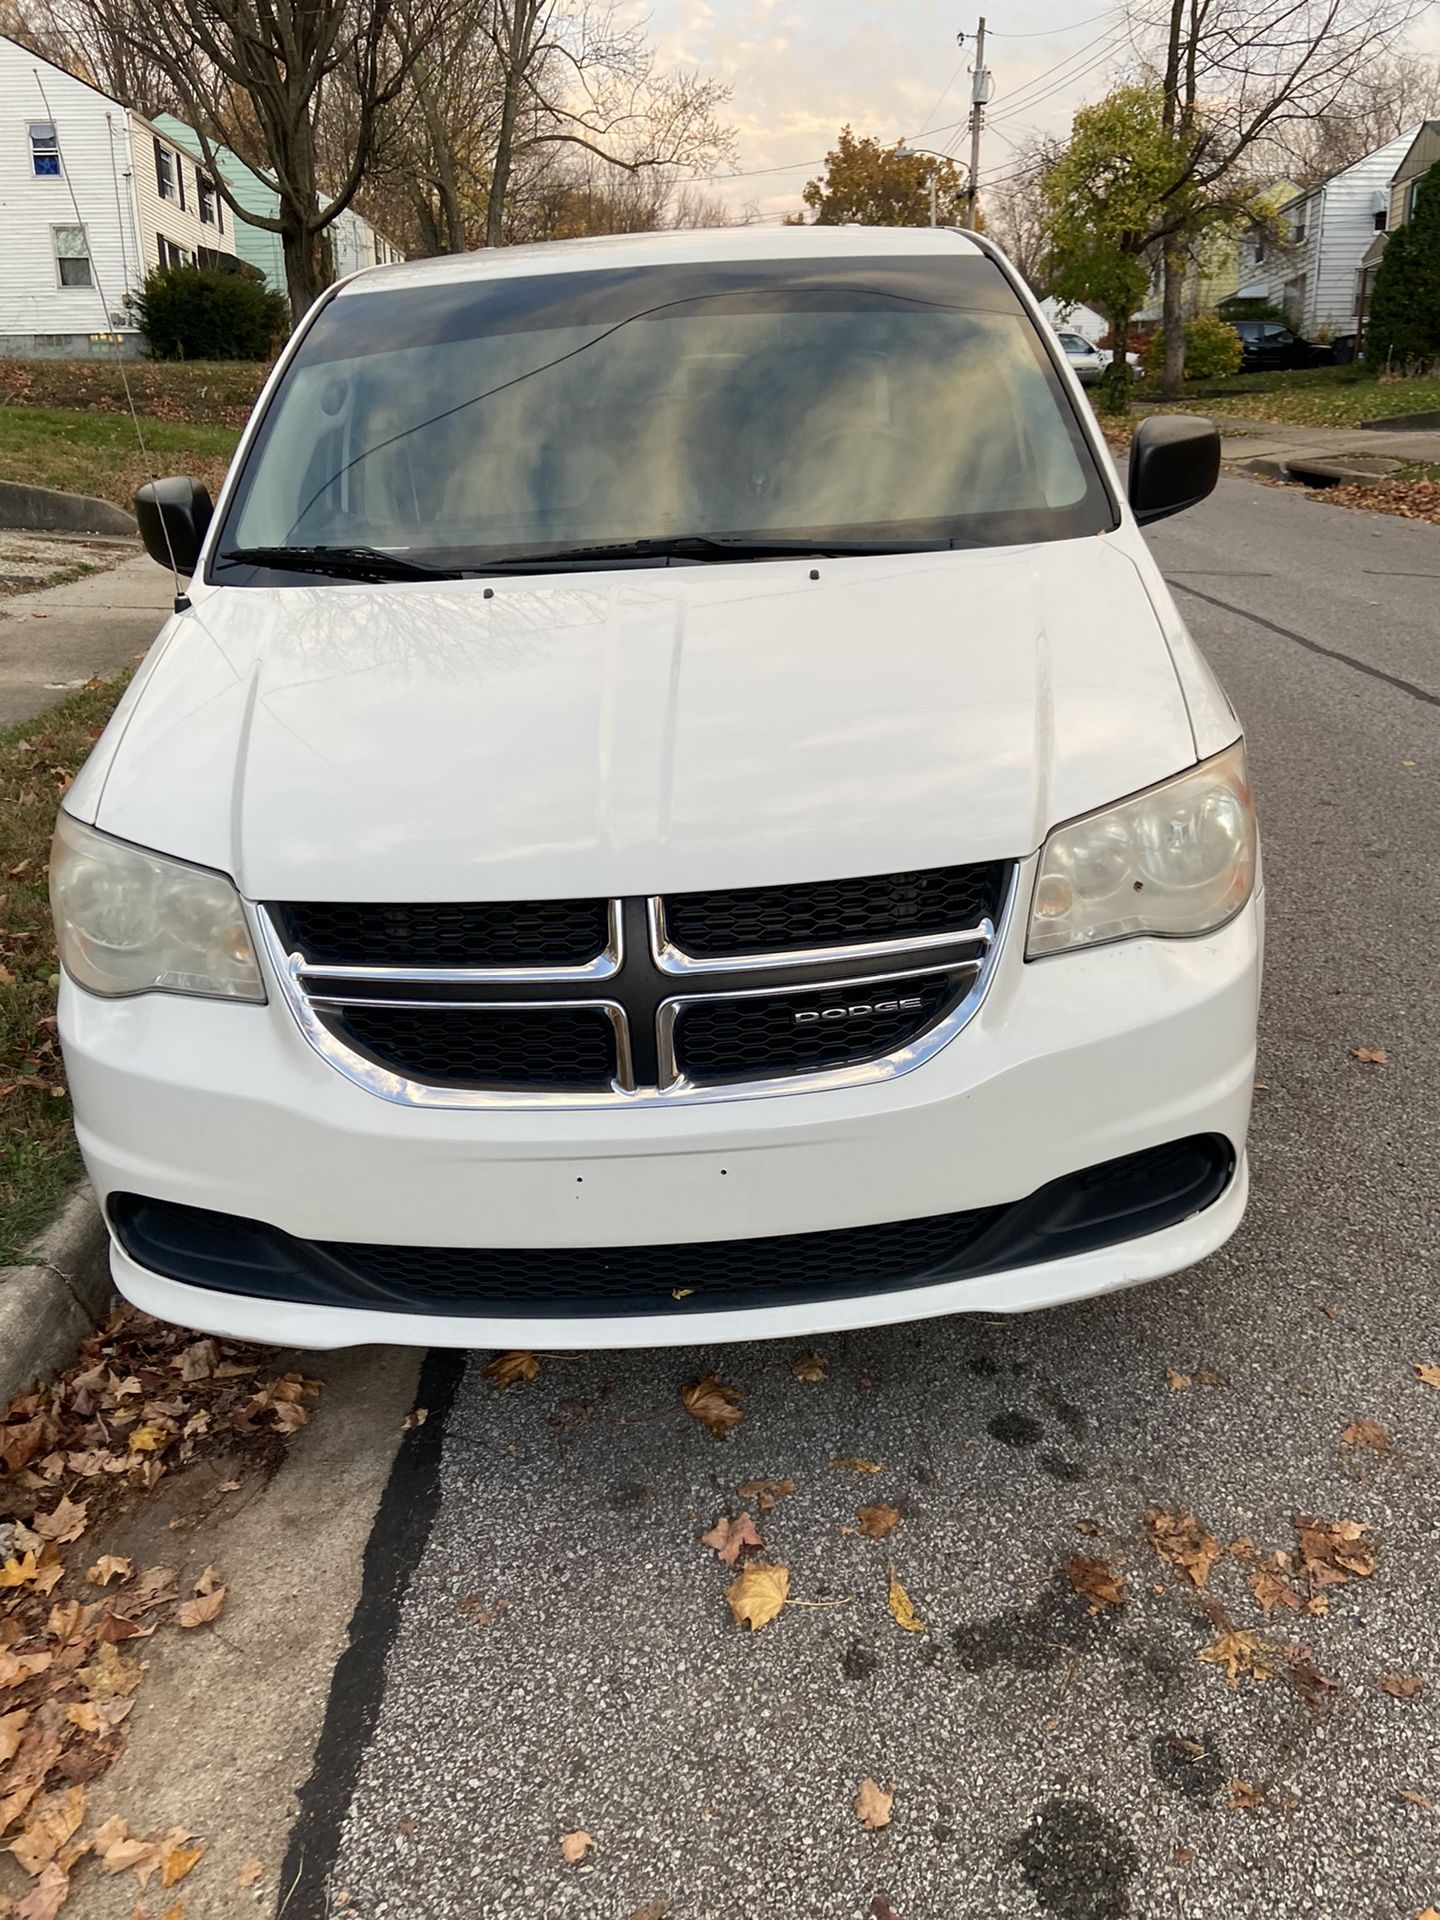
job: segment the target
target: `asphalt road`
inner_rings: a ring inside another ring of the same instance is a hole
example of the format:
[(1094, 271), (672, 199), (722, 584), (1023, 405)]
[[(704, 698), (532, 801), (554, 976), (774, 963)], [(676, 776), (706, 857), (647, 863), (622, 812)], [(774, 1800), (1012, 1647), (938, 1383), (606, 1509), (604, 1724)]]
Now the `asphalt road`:
[[(1413, 1920), (1440, 1897), (1440, 1398), (1411, 1368), (1440, 1356), (1436, 1306), (1440, 1053), (1434, 1009), (1440, 753), (1440, 530), (1334, 508), (1230, 478), (1212, 502), (1153, 536), (1183, 609), (1246, 718), (1265, 829), (1270, 935), (1250, 1217), (1227, 1250), (1182, 1278), (1077, 1308), (989, 1325), (962, 1318), (827, 1340), (828, 1379), (802, 1384), (775, 1346), (548, 1359), (535, 1383), (496, 1393), (472, 1359), (432, 1356), (420, 1383), (429, 1418), (405, 1440), (373, 1537), (355, 1643), (341, 1668), (285, 1877), (287, 1920), (339, 1912), (372, 1920), (591, 1920), (970, 1920), (1176, 1916)], [(1218, 1542), (1294, 1549), (1296, 1512), (1369, 1526), (1378, 1566), (1329, 1589), (1326, 1615), (1260, 1614), (1246, 1560), (1226, 1552), (1200, 1595), (1146, 1543), (1148, 1504), (1196, 1514)], [(733, 1627), (722, 1597), (728, 1576), (696, 1536), (759, 1477), (794, 1480), (796, 1490), (759, 1519), (768, 1549), (791, 1568), (791, 1605), (757, 1634)], [(744, 1423), (720, 1444), (677, 1410), (678, 1387), (706, 1367), (745, 1388)], [(1269, 1642), (1270, 1680), (1238, 1679), (1199, 1657), (1222, 1632), (1205, 1602)], [(1091, 1615), (1061, 1571), (1077, 1552), (1105, 1557), (1127, 1576), (1125, 1606)], [(851, 1810), (863, 1777), (896, 1789), (890, 1825), (868, 1833)], [(893, 1503), (905, 1517), (884, 1544), (846, 1532), (860, 1501)], [(886, 1608), (892, 1560), (926, 1629), (902, 1632)], [(1342, 1446), (1342, 1431), (1361, 1417), (1384, 1426), (1389, 1450)], [(559, 1836), (583, 1828), (595, 1844), (583, 1865), (562, 1862)], [(1392, 1672), (1423, 1679), (1419, 1698), (1393, 1699), (1378, 1683)], [(1165, 1370), (1220, 1375), (1228, 1384), (1172, 1391)], [(829, 1468), (839, 1455), (882, 1463), (873, 1476)], [(1231, 1810), (1232, 1782), (1246, 1782), (1259, 1806)], [(1352, 1047), (1385, 1049), (1388, 1066), (1357, 1063)]]

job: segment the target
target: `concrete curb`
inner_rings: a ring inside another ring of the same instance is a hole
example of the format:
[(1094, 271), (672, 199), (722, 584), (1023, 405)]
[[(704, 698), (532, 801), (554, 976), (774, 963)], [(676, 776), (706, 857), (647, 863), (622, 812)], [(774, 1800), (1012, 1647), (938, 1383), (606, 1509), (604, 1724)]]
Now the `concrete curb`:
[(129, 513), (109, 502), (97, 498), (16, 483), (0, 482), (0, 527), (22, 531), (85, 534), (137, 535), (137, 523)]
[(0, 1408), (33, 1383), (68, 1364), (81, 1342), (103, 1323), (112, 1299), (107, 1232), (88, 1181), (75, 1191), (50, 1229), (32, 1246), (28, 1263), (0, 1270)]

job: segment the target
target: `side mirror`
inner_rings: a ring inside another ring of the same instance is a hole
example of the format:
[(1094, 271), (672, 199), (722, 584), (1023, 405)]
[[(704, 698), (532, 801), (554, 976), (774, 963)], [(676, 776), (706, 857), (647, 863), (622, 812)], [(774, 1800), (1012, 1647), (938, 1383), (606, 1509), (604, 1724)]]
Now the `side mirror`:
[(1129, 456), (1128, 498), (1137, 522), (1147, 524), (1196, 505), (1214, 490), (1220, 470), (1221, 440), (1217, 428), (1207, 420), (1183, 414), (1156, 414), (1143, 419), (1134, 432)]
[(168, 570), (172, 565), (180, 574), (192, 575), (213, 511), (209, 491), (201, 481), (188, 477), (171, 477), (142, 485), (135, 496), (135, 510), (141, 539), (149, 556)]

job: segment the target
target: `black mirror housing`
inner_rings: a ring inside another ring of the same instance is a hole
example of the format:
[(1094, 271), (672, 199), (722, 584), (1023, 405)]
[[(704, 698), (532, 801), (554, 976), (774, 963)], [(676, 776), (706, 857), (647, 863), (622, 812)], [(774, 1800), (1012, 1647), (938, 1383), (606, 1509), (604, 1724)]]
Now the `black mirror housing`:
[(1196, 505), (1213, 491), (1220, 471), (1221, 441), (1218, 429), (1208, 420), (1184, 414), (1154, 414), (1141, 421), (1133, 434), (1128, 467), (1128, 498), (1137, 522), (1144, 525)]
[(159, 564), (187, 576), (193, 573), (214, 510), (208, 490), (202, 482), (190, 477), (171, 477), (144, 484), (135, 495), (135, 510), (141, 539), (149, 556)]

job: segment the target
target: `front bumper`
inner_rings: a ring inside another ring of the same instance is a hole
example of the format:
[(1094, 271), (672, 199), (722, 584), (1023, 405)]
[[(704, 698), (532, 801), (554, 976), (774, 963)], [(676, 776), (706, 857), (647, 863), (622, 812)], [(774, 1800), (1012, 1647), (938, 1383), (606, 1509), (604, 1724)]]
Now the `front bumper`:
[(59, 1013), (82, 1150), (101, 1201), (121, 1191), (264, 1221), (300, 1239), (425, 1247), (619, 1247), (808, 1233), (1004, 1205), (1072, 1171), (1195, 1134), (1220, 1134), (1235, 1150), (1237, 1173), (1219, 1200), (1178, 1225), (1088, 1253), (942, 1284), (770, 1307), (699, 1311), (673, 1300), (664, 1311), (582, 1316), (456, 1315), (282, 1303), (188, 1285), (142, 1268), (115, 1247), (111, 1265), (122, 1292), (147, 1311), (209, 1332), (318, 1348), (366, 1342), (470, 1346), (614, 1347), (806, 1334), (954, 1312), (1028, 1310), (1154, 1278), (1200, 1260), (1233, 1233), (1246, 1203), (1244, 1148), (1253, 1076), (1264, 897), (1260, 897), (1217, 935), (1189, 942), (1144, 939), (1025, 964), (1018, 926), (1000, 953), (985, 1002), (957, 1038), (914, 1071), (869, 1086), (659, 1109), (456, 1111), (398, 1108), (353, 1085), (312, 1052), (283, 1004), (249, 1007), (158, 995), (104, 1002), (64, 982)]

